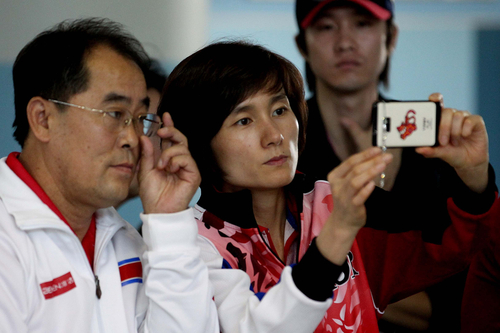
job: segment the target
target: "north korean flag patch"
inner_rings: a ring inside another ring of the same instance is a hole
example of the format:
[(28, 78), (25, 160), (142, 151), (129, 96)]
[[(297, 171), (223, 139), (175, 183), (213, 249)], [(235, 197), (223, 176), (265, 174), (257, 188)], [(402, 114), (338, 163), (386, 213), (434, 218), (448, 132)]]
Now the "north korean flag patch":
[(118, 262), (119, 269), (121, 278), (121, 283), (122, 287), (132, 283), (143, 283), (142, 274), (142, 265), (139, 257), (135, 257)]

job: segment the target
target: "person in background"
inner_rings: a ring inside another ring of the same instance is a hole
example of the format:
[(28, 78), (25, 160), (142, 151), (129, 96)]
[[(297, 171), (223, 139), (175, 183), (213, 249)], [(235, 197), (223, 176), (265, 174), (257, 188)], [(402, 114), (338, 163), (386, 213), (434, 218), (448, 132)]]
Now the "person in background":
[[(140, 43), (119, 24), (106, 19), (89, 18), (73, 21), (65, 21), (38, 35), (19, 52), (13, 67), (16, 118), (14, 136), (22, 147), (21, 153), (14, 152), (0, 160), (0, 321), (3, 332), (220, 332), (206, 265), (201, 261), (196, 243), (196, 226), (192, 210), (187, 207), (200, 182), (199, 172), (187, 148), (185, 136), (174, 128), (168, 113), (162, 117), (148, 112), (149, 100), (144, 74), (149, 65), (149, 60)], [(144, 240), (112, 207), (127, 196), (140, 154), (141, 158), (139, 177), (141, 199), (143, 203)], [(155, 164), (151, 137), (158, 135), (165, 143), (159, 161)]]
[[(433, 202), (430, 196), (419, 197), (413, 204), (424, 207), (439, 204), (437, 214), (430, 214), (424, 209), (413, 211), (403, 217), (385, 206), (365, 207), (365, 201), (376, 188), (375, 183), (393, 158), (377, 147), (368, 148), (348, 158), (328, 174), (328, 181), (311, 178), (297, 170), (297, 161), (306, 141), (307, 116), (302, 77), (296, 68), (284, 58), (258, 45), (238, 41), (213, 43), (184, 59), (171, 73), (165, 87), (158, 114), (169, 111), (176, 126), (189, 140), (189, 148), (200, 170), (202, 194), (195, 208), (202, 256), (208, 266), (222, 332), (378, 332), (378, 312), (383, 311), (388, 301), (412, 294), (464, 268), (476, 251), (477, 234), (490, 223), (495, 198), (494, 179), (475, 169), (488, 168), (487, 135), (480, 116), (456, 117), (452, 109), (444, 108), (439, 132), (441, 136), (451, 136), (460, 143), (443, 142), (440, 147), (423, 149), (422, 153), (440, 155), (443, 163), (461, 171), (457, 186), (448, 201)], [(372, 251), (359, 236), (365, 225), (377, 225), (381, 231), (401, 223), (403, 218), (411, 226), (426, 218), (432, 225), (447, 217), (453, 221), (443, 232), (441, 242), (422, 241), (421, 235), (409, 234), (398, 244), (398, 250), (379, 257), (381, 251)], [(478, 196), (483, 205), (474, 206)]]
[[(314, 95), (308, 100), (309, 116), (306, 145), (299, 161), (298, 168), (303, 172), (325, 179), (327, 173), (351, 156), (372, 146), (371, 112), (373, 103), (377, 101), (389, 101), (378, 92), (381, 85), (389, 86), (390, 60), (397, 43), (398, 29), (394, 22), (394, 2), (389, 0), (296, 0), (296, 18), (300, 33), (294, 38), (306, 64), (306, 75), (309, 89)], [(367, 201), (367, 207), (382, 206), (391, 211), (396, 210), (401, 217), (420, 207), (415, 205), (421, 196), (431, 196), (437, 204), (426, 207), (428, 215), (438, 215), (440, 206), (447, 201), (459, 181), (455, 169), (445, 163), (429, 150), (409, 148), (388, 149), (394, 159), (385, 172), (384, 189), (388, 194), (378, 187)], [(465, 266), (464, 271), (421, 293), (388, 307), (381, 323), (381, 329), (388, 333), (395, 329), (401, 332), (403, 327), (419, 330), (458, 332), (460, 328), (460, 302), (466, 274)], [(383, 233), (375, 229), (364, 228), (359, 237), (366, 237), (370, 251), (379, 251), (381, 259), (398, 249), (398, 241), (404, 244), (405, 230), (408, 234), (421, 233), (424, 240), (440, 243), (445, 229), (452, 222), (448, 216), (434, 225), (424, 220), (413, 226), (403, 220)], [(492, 169), (483, 163), (475, 171), (483, 177), (494, 177)], [(451, 140), (452, 146), (460, 143), (452, 136), (438, 139), (443, 146)], [(439, 94), (433, 94), (428, 99), (442, 103), (444, 98)], [(467, 118), (469, 113), (456, 110), (454, 117)], [(481, 200), (476, 200), (477, 205), (481, 206)], [(374, 266), (382, 264), (375, 260)], [(369, 277), (372, 269), (367, 268)], [(374, 276), (370, 282), (378, 278)]]

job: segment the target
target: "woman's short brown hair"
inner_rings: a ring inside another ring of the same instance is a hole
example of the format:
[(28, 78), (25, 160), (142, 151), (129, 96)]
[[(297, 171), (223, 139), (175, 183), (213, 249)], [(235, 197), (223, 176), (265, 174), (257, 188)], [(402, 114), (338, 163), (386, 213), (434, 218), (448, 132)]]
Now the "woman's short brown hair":
[(221, 179), (214, 179), (214, 170), (218, 169), (214, 161), (210, 144), (212, 139), (218, 132), (227, 116), (233, 111), (236, 106), (248, 98), (261, 91), (273, 93), (284, 90), (299, 124), (299, 152), (304, 148), (307, 116), (307, 106), (305, 102), (303, 80), (298, 70), (291, 62), (261, 46), (243, 41), (225, 41), (212, 44), (198, 51), (182, 61), (171, 73), (165, 86), (158, 112), (161, 116), (165, 112), (170, 112), (175, 125), (188, 139), (191, 153), (197, 163), (204, 181), (210, 180), (214, 185)]

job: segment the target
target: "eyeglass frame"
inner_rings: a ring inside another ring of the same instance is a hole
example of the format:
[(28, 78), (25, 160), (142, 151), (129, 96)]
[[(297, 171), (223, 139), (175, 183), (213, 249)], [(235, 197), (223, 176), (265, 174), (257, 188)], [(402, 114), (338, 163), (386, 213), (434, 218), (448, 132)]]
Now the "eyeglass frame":
[[(97, 112), (103, 114), (103, 117), (107, 116), (111, 117), (108, 113), (114, 112), (118, 112), (120, 111), (115, 111), (103, 110), (89, 107), (70, 103), (49, 98), (47, 100), (55, 104), (78, 108), (84, 110), (90, 111), (93, 112)], [(127, 110), (126, 109), (127, 114), (128, 112), (132, 117), (125, 119), (125, 127), (129, 126), (132, 122), (133, 124), (133, 119), (137, 119), (142, 116), (145, 115), (153, 115), (159, 119), (161, 120), (157, 121), (151, 121), (158, 124), (160, 129), (163, 124), (160, 117), (156, 114), (152, 113), (142, 113), (138, 115), (135, 117)], [(141, 134), (151, 138), (155, 133), (151, 133), (149, 136), (145, 134)], [(137, 129), (135, 129), (136, 131), (137, 133)]]

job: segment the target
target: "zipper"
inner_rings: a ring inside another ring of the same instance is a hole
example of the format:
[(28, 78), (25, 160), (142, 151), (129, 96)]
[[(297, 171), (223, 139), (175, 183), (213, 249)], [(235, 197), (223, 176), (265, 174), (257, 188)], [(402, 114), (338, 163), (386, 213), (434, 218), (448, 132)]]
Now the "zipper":
[[(115, 230), (114, 229), (114, 233), (112, 229), (111, 232), (106, 232), (106, 233), (101, 243), (100, 241), (96, 250), (94, 257), (94, 268), (93, 270), (91, 269), (94, 278), (96, 289), (96, 296), (98, 300), (100, 299), (102, 295), (102, 291), (98, 275), (98, 268), (99, 260), (104, 248), (106, 248), (107, 244), (109, 243), (113, 236), (119, 228)], [(96, 245), (97, 243), (97, 231), (96, 233)]]
[(286, 266), (286, 265), (280, 258), (272, 249), (269, 244), (268, 244), (263, 236), (261, 231), (258, 225), (257, 224), (257, 229), (260, 237), (262, 241), (265, 245), (269, 251), (271, 253), (272, 253), (275, 259), (284, 266)]
[[(79, 252), (82, 260), (86, 263), (90, 274), (94, 277), (94, 281), (96, 290), (96, 308), (95, 308), (97, 320), (97, 324), (100, 332), (105, 332), (100, 305), (99, 301), (102, 296), (102, 290), (100, 286), (100, 282), (98, 276), (98, 264), (100, 256), (107, 245), (118, 230), (122, 228), (122, 226), (113, 226), (112, 230), (105, 231), (105, 235), (103, 239), (99, 244), (99, 247), (95, 253), (94, 258), (94, 271), (91, 267), (86, 254), (82, 246), (81, 242), (75, 234), (67, 227), (56, 225), (47, 225), (43, 226), (29, 227), (23, 229), (25, 230), (48, 229), (58, 230), (71, 235), (76, 243), (78, 248), (77, 252)], [(97, 231), (96, 233), (96, 245), (97, 243)]]
[[(96, 229), (96, 247), (94, 257), (94, 268), (95, 269), (91, 270), (94, 277), (96, 291), (95, 310), (97, 319), (97, 323), (99, 328), (99, 332), (105, 332), (101, 309), (101, 302), (99, 301), (102, 296), (102, 290), (100, 285), (100, 281), (98, 276), (99, 270), (99, 259), (107, 245), (115, 234), (121, 227), (116, 228), (110, 228), (113, 230), (109, 230), (106, 226), (102, 228), (107, 230), (102, 230), (105, 234), (101, 241), (98, 242), (97, 233)], [(87, 267), (91, 268), (90, 265)]]
[(94, 275), (95, 279), (96, 289), (96, 295), (99, 300), (101, 298), (102, 292), (100, 287), (100, 283), (97, 275)]
[[(268, 250), (272, 253), (276, 260), (277, 260), (284, 266), (286, 266), (285, 262), (274, 252), (263, 236), (261, 231), (256, 221), (256, 227), (258, 231), (260, 237), (263, 242), (266, 246)], [(298, 242), (297, 247), (296, 259), (298, 264), (298, 262), (302, 233), (300, 229), (302, 229), (300, 227), (297, 242)], [(288, 219), (292, 219), (295, 223), (295, 225), (298, 225), (295, 218), (287, 206), (286, 208), (286, 213), (287, 221), (289, 224)], [(300, 221), (301, 223), (302, 225), (302, 221)], [(270, 237), (270, 235), (267, 236)]]

